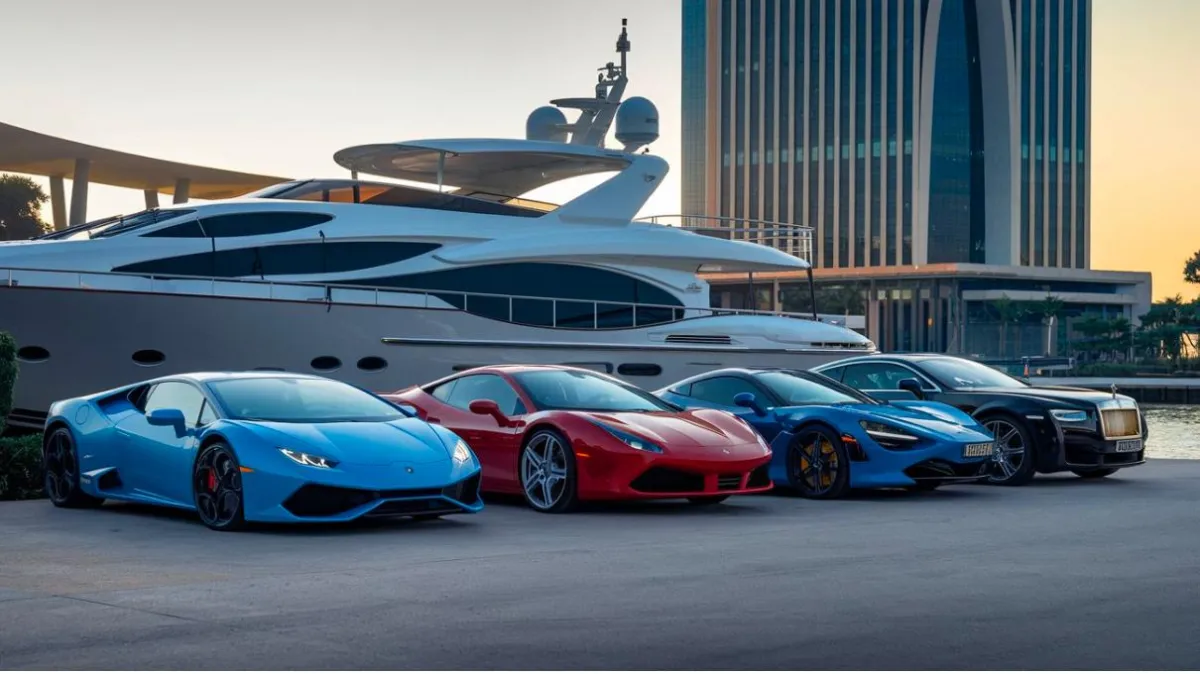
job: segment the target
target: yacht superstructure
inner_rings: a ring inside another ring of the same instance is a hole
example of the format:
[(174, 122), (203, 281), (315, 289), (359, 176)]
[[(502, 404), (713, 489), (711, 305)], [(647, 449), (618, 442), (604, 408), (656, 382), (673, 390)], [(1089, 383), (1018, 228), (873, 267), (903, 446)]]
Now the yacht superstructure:
[[(650, 387), (716, 367), (787, 364), (801, 368), (875, 348), (853, 330), (795, 317), (713, 309), (701, 271), (761, 271), (807, 269), (807, 261), (769, 246), (724, 238), (739, 231), (758, 237), (791, 237), (802, 250), (810, 241), (807, 228), (758, 223), (710, 223), (689, 218), (679, 227), (636, 219), (669, 168), (663, 159), (640, 151), (657, 137), (657, 113), (646, 99), (622, 100), (629, 43), (624, 28), (618, 44), (622, 65), (607, 64), (592, 98), (556, 100), (529, 116), (526, 139), (448, 139), (356, 146), (334, 154), (352, 178), (293, 181), (234, 199), (202, 204), (186, 204), (88, 223), (34, 240), (0, 245), (0, 329), (11, 331), (21, 347), (22, 367), (12, 422), (37, 424), (52, 400), (115, 386), (161, 372), (258, 368), (320, 373), (375, 390), (392, 390), (478, 365), (500, 363), (570, 363), (593, 367)], [(521, 198), (531, 190), (569, 177), (603, 173), (614, 175), (561, 206)], [(614, 121), (621, 149), (604, 148), (604, 138)], [(577, 122), (568, 123), (560, 108), (580, 110)]]

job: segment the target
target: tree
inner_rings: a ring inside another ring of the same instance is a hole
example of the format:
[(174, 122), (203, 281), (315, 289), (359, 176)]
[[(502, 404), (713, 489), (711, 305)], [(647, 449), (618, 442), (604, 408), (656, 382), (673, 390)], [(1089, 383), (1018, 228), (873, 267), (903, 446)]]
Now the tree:
[(1185, 282), (1196, 284), (1200, 284), (1200, 250), (1198, 250), (1186, 261), (1183, 272)]
[(1027, 311), (1026, 307), (1010, 298), (1005, 293), (1000, 298), (991, 302), (991, 306), (998, 316), (1001, 323), (1001, 328), (999, 350), (999, 356), (1003, 357), (1007, 355), (1006, 344), (1009, 324), (1019, 323), (1025, 318)]
[(51, 227), (41, 219), (41, 207), (49, 198), (38, 184), (26, 177), (13, 175), (0, 175), (0, 240), (24, 240), (49, 232)]
[(1065, 304), (1060, 298), (1048, 294), (1045, 299), (1035, 305), (1034, 311), (1042, 316), (1043, 322), (1047, 327), (1046, 341), (1044, 347), (1044, 355), (1050, 356), (1054, 345), (1052, 341), (1053, 327), (1057, 322), (1057, 319), (1063, 312)]

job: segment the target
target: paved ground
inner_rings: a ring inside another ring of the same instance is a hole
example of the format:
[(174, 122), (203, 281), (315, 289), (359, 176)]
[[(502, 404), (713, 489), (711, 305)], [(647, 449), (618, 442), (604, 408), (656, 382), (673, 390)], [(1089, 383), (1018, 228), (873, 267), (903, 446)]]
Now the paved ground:
[(707, 510), (675, 503), (602, 510), (567, 516), (543, 516), (510, 504), (491, 504), (482, 514), (448, 521), (231, 534), (212, 533), (188, 517), (120, 505), (93, 512), (58, 511), (45, 502), (0, 503), (0, 668), (343, 669), (372, 668), (687, 669), (1197, 669), (1200, 655), (1200, 462), (1158, 460), (1101, 482), (1046, 477), (1020, 490), (965, 485), (928, 494), (880, 493), (824, 504), (777, 496), (744, 497)]

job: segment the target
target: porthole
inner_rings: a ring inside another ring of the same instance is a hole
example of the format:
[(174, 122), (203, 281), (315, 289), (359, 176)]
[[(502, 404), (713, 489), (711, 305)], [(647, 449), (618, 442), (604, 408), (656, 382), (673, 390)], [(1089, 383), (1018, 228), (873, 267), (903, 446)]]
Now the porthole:
[(369, 372), (376, 372), (381, 371), (387, 368), (388, 364), (386, 360), (380, 357), (374, 356), (368, 356), (358, 360), (357, 365), (358, 369)]
[(136, 352), (132, 355), (132, 359), (136, 364), (149, 367), (158, 365), (165, 361), (165, 353), (154, 349), (144, 349)]
[(338, 358), (331, 356), (320, 356), (312, 360), (310, 364), (312, 368), (317, 371), (322, 371), (326, 372), (336, 370), (341, 367), (342, 363)]
[(37, 363), (47, 361), (50, 357), (50, 352), (43, 347), (37, 346), (25, 346), (18, 349), (16, 356), (20, 361), (30, 363)]
[(617, 371), (619, 375), (634, 376), (659, 376), (662, 372), (662, 367), (656, 364), (646, 363), (625, 363), (618, 366)]

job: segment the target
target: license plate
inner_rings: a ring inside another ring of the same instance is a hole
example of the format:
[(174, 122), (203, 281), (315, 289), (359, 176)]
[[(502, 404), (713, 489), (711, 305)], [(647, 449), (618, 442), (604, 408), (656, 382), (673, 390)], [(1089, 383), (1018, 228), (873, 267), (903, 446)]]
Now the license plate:
[(994, 449), (994, 443), (977, 443), (975, 444), (967, 444), (964, 448), (963, 455), (966, 458), (990, 457)]
[(1143, 448), (1143, 442), (1141, 438), (1135, 439), (1120, 440), (1116, 442), (1115, 451), (1118, 452), (1132, 452), (1141, 451)]

